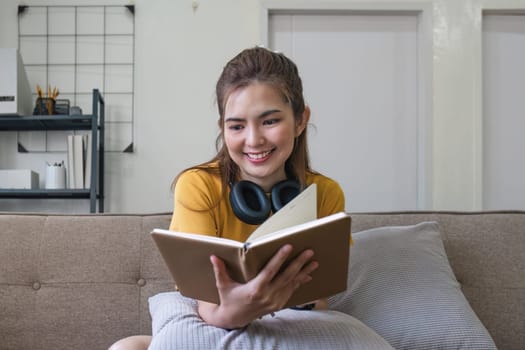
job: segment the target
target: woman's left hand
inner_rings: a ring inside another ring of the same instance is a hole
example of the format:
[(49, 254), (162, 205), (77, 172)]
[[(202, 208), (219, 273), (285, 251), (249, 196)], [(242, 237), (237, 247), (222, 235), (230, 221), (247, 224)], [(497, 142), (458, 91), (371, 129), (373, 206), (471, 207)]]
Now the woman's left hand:
[(311, 249), (305, 250), (286, 267), (283, 271), (279, 272), (282, 266), (292, 251), (292, 246), (287, 244), (277, 252), (258, 275), (247, 283), (241, 284), (231, 279), (227, 272), (224, 262), (215, 256), (210, 258), (213, 265), (220, 301), (219, 305), (199, 301), (199, 314), (207, 323), (224, 328), (239, 328), (262, 316), (281, 309), (286, 303), (297, 288), (312, 279), (310, 275), (318, 266), (318, 262), (310, 261), (314, 253)]

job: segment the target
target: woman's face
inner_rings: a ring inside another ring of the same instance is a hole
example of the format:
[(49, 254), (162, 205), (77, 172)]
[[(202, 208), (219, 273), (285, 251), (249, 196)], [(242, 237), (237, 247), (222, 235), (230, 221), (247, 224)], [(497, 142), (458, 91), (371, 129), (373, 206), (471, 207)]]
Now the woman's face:
[(225, 105), (224, 126), (224, 140), (230, 156), (240, 169), (240, 176), (242, 180), (248, 180), (256, 183), (268, 192), (274, 184), (286, 178), (285, 163), (291, 154), (294, 146), (294, 140), (304, 129), (308, 120), (305, 115), (300, 122), (296, 123), (291, 107), (284, 99), (278, 90), (270, 85), (262, 83), (253, 83), (247, 86), (233, 91), (228, 97)]

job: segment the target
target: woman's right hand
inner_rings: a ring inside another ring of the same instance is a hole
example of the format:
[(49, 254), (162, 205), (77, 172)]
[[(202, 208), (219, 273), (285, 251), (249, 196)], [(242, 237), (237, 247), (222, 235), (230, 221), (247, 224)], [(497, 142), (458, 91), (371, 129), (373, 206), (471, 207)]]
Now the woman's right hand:
[(310, 261), (314, 254), (311, 249), (305, 250), (286, 267), (283, 271), (279, 272), (282, 266), (292, 251), (292, 246), (288, 244), (282, 247), (271, 259), (255, 278), (244, 284), (233, 281), (230, 277), (223, 261), (214, 255), (210, 257), (213, 267), (220, 299), (220, 305), (199, 301), (198, 307), (199, 314), (206, 323), (219, 327), (230, 329), (244, 327), (252, 321), (269, 313), (282, 309), (293, 293), (301, 285), (312, 280), (310, 275), (318, 266), (317, 261)]

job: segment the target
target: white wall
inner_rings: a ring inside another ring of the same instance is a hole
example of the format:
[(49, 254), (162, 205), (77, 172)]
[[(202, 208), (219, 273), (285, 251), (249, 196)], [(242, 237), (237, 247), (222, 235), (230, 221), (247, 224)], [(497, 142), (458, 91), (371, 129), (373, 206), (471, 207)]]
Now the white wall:
[[(106, 209), (112, 212), (151, 212), (171, 210), (171, 195), (169, 188), (172, 177), (185, 167), (207, 159), (213, 154), (217, 118), (213, 94), (215, 82), (225, 61), (243, 48), (259, 43), (264, 36), (261, 32), (261, 3), (257, 0), (197, 0), (199, 7), (193, 12), (191, 0), (136, 0), (135, 137), (136, 149), (133, 154), (108, 154), (106, 158)], [(429, 209), (470, 210), (481, 208), (482, 175), (481, 132), (482, 127), (481, 88), (481, 12), (484, 8), (507, 9), (525, 9), (525, 0), (418, 0), (415, 2), (430, 3), (433, 13), (433, 30), (428, 39), (432, 42), (433, 65), (432, 100), (432, 204)], [(20, 1), (3, 0), (0, 15), (0, 47), (17, 47), (17, 7)], [(17, 154), (12, 136), (2, 132), (0, 136), (0, 167), (11, 167), (13, 160), (18, 165), (34, 165), (34, 155)], [(381, 4), (404, 4), (400, 1), (385, 1), (362, 0), (333, 2), (349, 6), (381, 8)], [(81, 5), (90, 4), (99, 5), (102, 1), (75, 1), (33, 0), (30, 5), (76, 4)], [(291, 5), (322, 4), (322, 1), (285, 1)], [(37, 208), (50, 207), (50, 201)], [(64, 211), (71, 210), (69, 206), (63, 206)], [(124, 4), (113, 0), (112, 4)]]
[[(217, 115), (214, 100), (215, 82), (226, 60), (243, 48), (259, 44), (259, 12), (258, 3), (254, 1), (203, 1), (194, 13), (191, 1), (168, 0), (142, 1), (134, 1), (135, 7), (136, 52), (135, 64), (135, 152), (131, 154), (106, 153), (106, 212), (154, 212), (171, 210), (172, 204), (171, 181), (179, 171), (193, 164), (207, 160), (214, 154)], [(33, 168), (42, 174), (46, 158), (35, 154), (17, 154), (14, 133), (0, 133), (0, 167)], [(0, 15), (0, 47), (16, 47), (18, 38), (17, 29), (17, 7), (20, 1), (3, 0)], [(59, 207), (60, 201), (25, 201), (0, 199), (0, 210), (36, 210), (84, 211), (88, 203), (71, 203)], [(34, 0), (31, 5), (52, 5), (56, 4), (79, 5), (91, 4), (100, 5), (101, 1), (74, 1)], [(112, 1), (113, 4), (126, 4), (126, 1)]]

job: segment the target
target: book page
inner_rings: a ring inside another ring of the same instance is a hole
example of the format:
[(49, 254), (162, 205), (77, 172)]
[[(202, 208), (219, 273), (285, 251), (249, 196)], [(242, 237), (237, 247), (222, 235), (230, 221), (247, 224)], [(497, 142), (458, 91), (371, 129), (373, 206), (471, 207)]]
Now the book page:
[(278, 240), (282, 238), (289, 237), (293, 235), (301, 235), (302, 232), (321, 226), (330, 224), (332, 222), (340, 220), (350, 216), (344, 212), (338, 212), (322, 218), (313, 220), (298, 224), (274, 231), (268, 234), (258, 237), (254, 240), (245, 244), (245, 248), (248, 245), (249, 248), (265, 244), (271, 241)]
[(293, 226), (315, 220), (317, 219), (317, 194), (316, 183), (309, 186), (282, 208), (271, 216), (252, 233), (245, 242), (252, 242), (260, 237), (268, 235), (280, 230)]
[(198, 242), (204, 242), (213, 243), (219, 245), (230, 246), (238, 248), (243, 248), (243, 243), (231, 239), (201, 234), (187, 233), (185, 232), (171, 231), (163, 229), (155, 229), (151, 232), (156, 236), (160, 235), (163, 236), (172, 237), (172, 239), (181, 239), (192, 240)]

